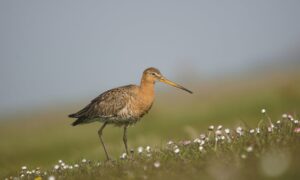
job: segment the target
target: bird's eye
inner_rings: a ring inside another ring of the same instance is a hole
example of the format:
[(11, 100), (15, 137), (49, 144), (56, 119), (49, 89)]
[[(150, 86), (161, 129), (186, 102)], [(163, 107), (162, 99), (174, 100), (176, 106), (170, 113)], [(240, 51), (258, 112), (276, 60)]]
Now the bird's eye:
[(151, 73), (151, 75), (155, 76), (156, 74), (155, 73)]

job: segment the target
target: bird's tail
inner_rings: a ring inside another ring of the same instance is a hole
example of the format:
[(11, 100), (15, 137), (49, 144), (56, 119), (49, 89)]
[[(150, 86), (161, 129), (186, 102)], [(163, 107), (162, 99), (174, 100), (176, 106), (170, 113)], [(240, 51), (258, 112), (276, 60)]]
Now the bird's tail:
[(80, 118), (76, 120), (72, 123), (72, 126), (77, 126), (75, 125), (82, 124), (83, 123), (83, 119)]

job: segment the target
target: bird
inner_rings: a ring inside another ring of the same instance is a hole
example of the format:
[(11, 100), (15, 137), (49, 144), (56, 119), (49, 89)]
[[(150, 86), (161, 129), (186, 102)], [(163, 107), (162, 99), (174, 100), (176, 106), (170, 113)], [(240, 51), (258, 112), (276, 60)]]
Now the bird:
[(151, 67), (143, 71), (141, 80), (139, 85), (128, 85), (115, 88), (104, 92), (94, 99), (87, 105), (84, 108), (77, 112), (69, 115), (70, 118), (77, 118), (72, 124), (74, 126), (95, 122), (99, 122), (103, 123), (98, 131), (98, 135), (108, 161), (110, 160), (106, 147), (102, 138), (102, 134), (105, 127), (110, 124), (120, 127), (124, 128), (123, 135), (123, 141), (125, 148), (126, 153), (128, 156), (127, 135), (127, 127), (136, 123), (151, 109), (154, 99), (155, 93), (154, 86), (156, 82), (162, 82), (180, 89), (192, 94), (192, 91), (189, 90), (180, 85), (165, 78), (157, 68)]

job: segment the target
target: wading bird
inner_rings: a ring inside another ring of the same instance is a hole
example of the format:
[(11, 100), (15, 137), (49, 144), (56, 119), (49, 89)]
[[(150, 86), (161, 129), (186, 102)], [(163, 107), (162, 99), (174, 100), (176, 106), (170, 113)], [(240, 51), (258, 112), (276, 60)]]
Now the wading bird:
[(167, 79), (162, 75), (158, 69), (152, 67), (144, 70), (141, 80), (140, 85), (129, 85), (116, 88), (107, 91), (103, 93), (97, 97), (89, 104), (81, 110), (76, 113), (68, 115), (72, 118), (76, 118), (78, 119), (71, 124), (74, 126), (81, 124), (89, 123), (97, 121), (103, 123), (102, 127), (98, 131), (99, 138), (105, 152), (107, 160), (109, 160), (108, 153), (102, 138), (102, 132), (105, 127), (109, 124), (113, 124), (124, 128), (123, 140), (125, 147), (126, 152), (128, 155), (127, 140), (127, 130), (128, 126), (135, 123), (143, 117), (150, 109), (153, 103), (154, 97), (154, 85), (156, 81), (159, 81), (181, 89), (186, 91), (192, 93), (191, 91)]

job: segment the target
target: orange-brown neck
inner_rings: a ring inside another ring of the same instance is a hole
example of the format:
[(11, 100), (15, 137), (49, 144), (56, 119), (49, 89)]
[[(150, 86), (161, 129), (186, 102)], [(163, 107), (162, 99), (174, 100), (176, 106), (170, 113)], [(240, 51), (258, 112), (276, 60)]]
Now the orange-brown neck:
[(140, 91), (143, 95), (145, 97), (149, 96), (149, 98), (154, 98), (154, 90), (155, 80), (146, 76), (147, 75), (143, 75), (142, 79), (141, 80), (140, 87)]

